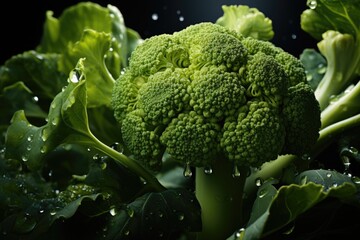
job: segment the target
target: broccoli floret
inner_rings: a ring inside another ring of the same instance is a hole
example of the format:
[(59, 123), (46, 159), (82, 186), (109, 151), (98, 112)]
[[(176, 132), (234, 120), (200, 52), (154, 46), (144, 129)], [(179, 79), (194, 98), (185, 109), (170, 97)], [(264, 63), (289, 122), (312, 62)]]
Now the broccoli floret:
[(288, 79), (283, 68), (273, 57), (269, 56), (262, 52), (256, 52), (249, 60), (246, 66), (244, 76), (244, 85), (247, 90), (247, 95), (253, 98), (257, 98), (262, 99), (275, 105), (281, 104), (283, 98), (286, 94), (288, 86)]
[(215, 157), (219, 152), (219, 143), (221, 128), (218, 124), (209, 122), (203, 117), (197, 114), (193, 110), (192, 112), (179, 114), (179, 116), (172, 121), (162, 134), (160, 142), (166, 146), (166, 152), (170, 154), (175, 159), (184, 163), (192, 165), (192, 166), (201, 167), (209, 165), (213, 162)]
[(188, 89), (191, 98), (190, 105), (197, 113), (207, 118), (217, 121), (222, 119), (230, 115), (234, 114), (234, 110), (237, 109), (246, 103), (245, 89), (242, 85), (239, 74), (232, 72), (225, 72), (220, 68), (212, 67), (208, 67), (194, 73), (194, 79), (191, 83), (191, 85)]
[(189, 49), (190, 59), (191, 63), (190, 68), (200, 69), (209, 65), (220, 66), (231, 71), (237, 71), (242, 65), (246, 59), (247, 55), (247, 50), (239, 40), (242, 36), (228, 30), (228, 29), (209, 23), (201, 23), (197, 25), (189, 27), (178, 33), (174, 34), (175, 38), (181, 43)]
[(299, 156), (307, 154), (309, 150), (316, 142), (318, 138), (321, 125), (319, 105), (316, 100), (311, 86), (303, 82), (289, 88), (287, 97), (285, 98), (283, 111), (284, 115), (286, 132), (285, 143), (283, 153), (294, 154)]
[(162, 152), (162, 147), (160, 144), (160, 138), (157, 132), (157, 128), (153, 128), (147, 125), (143, 117), (143, 112), (140, 110), (136, 110), (126, 115), (122, 122), (121, 133), (126, 146), (134, 157), (139, 160), (145, 163), (146, 166), (153, 170), (158, 170), (161, 166), (161, 160), (159, 157)]
[(139, 90), (137, 105), (137, 107), (143, 110), (145, 115), (144, 117), (145, 121), (154, 126), (168, 123), (181, 112), (189, 108), (189, 101), (190, 97), (187, 90), (190, 83), (189, 76), (186, 75), (186, 71), (182, 71), (182, 69), (177, 69), (173, 70), (169, 68), (163, 71), (158, 72), (150, 76), (145, 86)]
[(139, 89), (146, 83), (147, 78), (142, 76), (134, 77), (133, 72), (131, 71), (127, 71), (121, 75), (115, 83), (113, 90), (112, 97), (112, 105), (114, 112), (115, 119), (121, 124), (127, 114), (131, 112), (135, 109), (135, 104), (137, 103), (138, 93)]
[(268, 103), (261, 101), (253, 101), (240, 108), (237, 118), (231, 117), (226, 120), (223, 129), (224, 132), (221, 141), (221, 146), (224, 151), (226, 156), (231, 160), (235, 161), (236, 165), (241, 166), (248, 166), (259, 167), (266, 161), (275, 159), (278, 155), (284, 144), (285, 136), (285, 129), (283, 120), (277, 109)]
[(136, 50), (132, 52), (131, 57), (131, 62), (129, 62), (130, 67), (135, 75), (136, 76), (148, 76), (157, 72), (164, 70), (168, 68), (181, 67), (188, 67), (189, 63), (189, 57), (188, 50), (181, 45), (177, 43), (171, 35), (167, 34), (161, 34), (147, 39), (141, 44), (140, 44)]

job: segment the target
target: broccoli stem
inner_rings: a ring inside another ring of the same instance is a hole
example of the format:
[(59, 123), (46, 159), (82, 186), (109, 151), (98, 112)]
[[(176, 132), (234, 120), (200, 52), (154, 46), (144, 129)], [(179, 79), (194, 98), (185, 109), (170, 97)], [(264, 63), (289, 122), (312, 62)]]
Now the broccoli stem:
[(360, 114), (358, 114), (343, 120), (335, 123), (328, 126), (320, 131), (320, 135), (312, 151), (312, 152), (311, 156), (316, 157), (323, 150), (337, 137), (342, 133), (347, 130), (360, 125)]
[(213, 172), (210, 174), (205, 173), (203, 168), (196, 168), (195, 193), (201, 207), (202, 217), (202, 231), (197, 234), (198, 240), (207, 239), (225, 239), (235, 232), (242, 224), (242, 212), (243, 192), (247, 171), (245, 168), (240, 170), (240, 177), (232, 177), (233, 168), (233, 164), (225, 159), (218, 159), (212, 167)]
[(146, 182), (146, 186), (152, 190), (157, 192), (161, 192), (167, 189), (158, 181), (156, 177), (147, 170), (137, 162), (134, 160), (129, 158), (125, 155), (117, 151), (98, 140), (95, 136), (92, 136), (92, 140), (91, 144), (92, 146), (110, 157), (120, 164), (128, 169), (135, 174), (140, 177)]
[(256, 181), (257, 179), (261, 179), (263, 181), (273, 178), (277, 179), (281, 179), (284, 169), (294, 162), (297, 157), (296, 155), (281, 155), (275, 160), (268, 162), (264, 163), (259, 171), (257, 171), (250, 175), (246, 180), (244, 191), (245, 194), (250, 197), (254, 195), (256, 192), (258, 188), (258, 186), (256, 186)]
[(323, 110), (321, 114), (322, 124), (322, 129), (334, 123), (342, 120), (352, 116), (355, 114), (359, 113), (360, 109), (360, 81), (354, 86), (346, 90), (342, 96), (339, 96), (339, 98), (331, 103), (328, 107)]

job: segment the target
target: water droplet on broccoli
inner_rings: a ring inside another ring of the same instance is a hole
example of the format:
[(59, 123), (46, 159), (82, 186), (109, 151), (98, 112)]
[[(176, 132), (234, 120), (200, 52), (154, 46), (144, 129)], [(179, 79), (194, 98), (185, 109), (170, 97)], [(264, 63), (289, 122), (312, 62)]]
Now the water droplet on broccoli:
[(317, 6), (317, 1), (315, 0), (308, 0), (307, 3), (308, 7), (311, 9), (315, 9)]
[(204, 173), (209, 175), (213, 173), (213, 170), (211, 166), (205, 166), (204, 169)]
[(232, 176), (235, 178), (239, 178), (241, 175), (240, 171), (237, 165), (235, 164), (234, 164)]
[(184, 168), (184, 172), (183, 173), (184, 177), (190, 177), (192, 176), (192, 172), (191, 168), (190, 163), (186, 163)]

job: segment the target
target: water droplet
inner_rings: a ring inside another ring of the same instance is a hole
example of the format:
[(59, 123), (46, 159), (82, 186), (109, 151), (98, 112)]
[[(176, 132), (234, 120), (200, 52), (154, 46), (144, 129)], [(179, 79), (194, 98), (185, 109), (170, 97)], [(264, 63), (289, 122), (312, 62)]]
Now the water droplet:
[(235, 232), (234, 237), (235, 240), (240, 238), (245, 230), (244, 228), (240, 228), (239, 230)]
[(48, 139), (49, 133), (49, 132), (48, 128), (44, 127), (46, 128), (42, 129), (41, 136), (42, 141), (44, 142)]
[(92, 160), (96, 160), (95, 161), (100, 159), (100, 158), (99, 154), (95, 154), (92, 158), (94, 159)]
[(190, 177), (192, 176), (192, 172), (191, 168), (190, 163), (186, 163), (184, 168), (184, 172), (183, 173), (184, 177)]
[(54, 118), (51, 122), (52, 125), (55, 126), (58, 124), (59, 120), (59, 118)]
[(104, 170), (106, 169), (107, 165), (107, 163), (106, 162), (102, 162), (100, 166), (101, 169)]
[(234, 164), (232, 176), (235, 178), (239, 178), (241, 176), (239, 168), (236, 164)]
[(29, 135), (27, 138), (27, 141), (30, 142), (33, 140), (33, 135)]
[(315, 9), (317, 6), (317, 1), (315, 0), (308, 0), (307, 3), (308, 7), (311, 9)]
[(309, 73), (305, 75), (307, 76), (306, 77), (307, 81), (311, 81), (313, 78), (313, 76)]
[(161, 212), (159, 212), (158, 216), (161, 218), (165, 215)]
[(115, 208), (112, 208), (112, 210), (111, 208), (109, 212), (111, 216), (115, 216), (116, 214), (117, 213)]
[(133, 209), (129, 208), (127, 210), (128, 215), (130, 218), (134, 216), (135, 212)]
[(42, 146), (40, 150), (40, 153), (45, 153), (47, 150), (48, 149), (44, 146)]
[(56, 211), (55, 210), (51, 210), (53, 211), (50, 211), (50, 215), (52, 216), (56, 215)]
[(73, 83), (78, 83), (80, 79), (81, 75), (80, 74), (75, 68), (71, 73), (70, 78), (69, 76), (69, 81)]
[(28, 150), (26, 151), (31, 151), (32, 147), (31, 145), (28, 145), (26, 149)]
[(21, 158), (23, 162), (24, 160), (24, 162), (28, 161), (28, 157), (27, 156), (23, 156)]
[(301, 159), (302, 157), (302, 160), (309, 161), (311, 160), (311, 158), (309, 154), (306, 154), (302, 155)]
[(38, 102), (39, 100), (40, 99), (36, 96), (35, 95), (32, 99), (34, 102)]
[(151, 16), (152, 20), (156, 21), (156, 19), (157, 21), (159, 17), (157, 13), (153, 13)]
[(326, 176), (327, 177), (329, 178), (333, 176), (332, 175), (331, 173), (327, 173)]
[(261, 189), (258, 193), (258, 197), (261, 198), (265, 197), (267, 194), (268, 193), (267, 190), (263, 189)]
[(204, 173), (209, 175), (213, 173), (213, 170), (211, 166), (209, 165), (210, 166), (205, 166), (204, 169)]
[(255, 181), (255, 185), (258, 187), (260, 187), (263, 183), (262, 179), (261, 178), (257, 178)]
[(124, 235), (128, 236), (130, 233), (130, 231), (129, 230), (125, 230), (124, 233)]
[(179, 21), (182, 22), (184, 21), (184, 17), (183, 16), (179, 16)]
[(44, 211), (46, 210), (43, 209), (39, 210), (40, 215), (41, 214), (45, 212)]
[(185, 219), (185, 215), (182, 213), (178, 213), (178, 219), (179, 221), (183, 221)]
[(355, 184), (360, 184), (360, 178), (355, 176), (351, 178), (352, 180)]
[(292, 34), (291, 37), (293, 40), (297, 39), (297, 35), (296, 34)]
[(293, 224), (289, 227), (288, 228), (288, 229), (283, 232), (281, 233), (285, 235), (290, 235), (294, 230), (295, 229), (295, 225)]

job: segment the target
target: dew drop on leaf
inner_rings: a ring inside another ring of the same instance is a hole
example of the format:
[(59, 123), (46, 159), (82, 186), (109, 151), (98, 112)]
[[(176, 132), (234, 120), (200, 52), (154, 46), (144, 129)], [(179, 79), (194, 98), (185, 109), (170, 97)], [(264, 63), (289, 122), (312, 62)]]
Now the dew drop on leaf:
[(261, 189), (258, 193), (258, 197), (261, 198), (265, 197), (267, 195), (267, 191), (265, 189)]
[(186, 216), (182, 213), (178, 213), (178, 219), (179, 221), (183, 221), (185, 217)]

